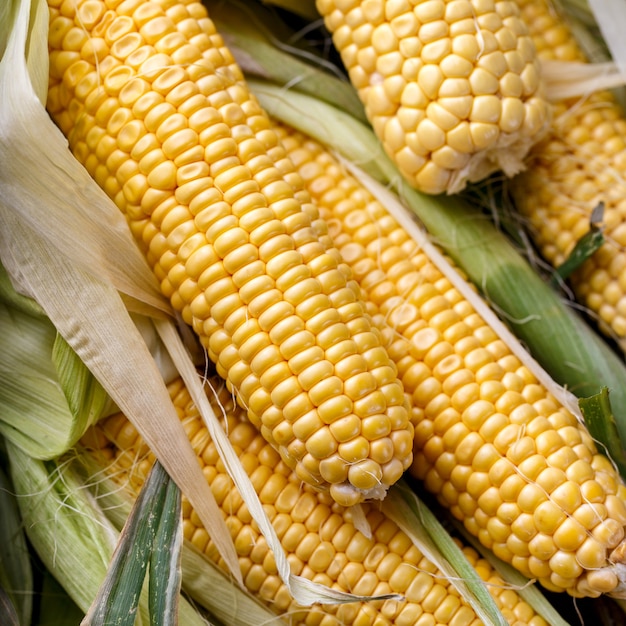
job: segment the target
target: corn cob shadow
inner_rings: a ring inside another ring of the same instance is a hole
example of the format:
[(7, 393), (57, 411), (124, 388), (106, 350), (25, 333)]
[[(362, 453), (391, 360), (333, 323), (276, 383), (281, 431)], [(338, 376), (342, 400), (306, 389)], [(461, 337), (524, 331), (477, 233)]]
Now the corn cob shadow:
[[(624, 179), (626, 160), (626, 120), (616, 98), (608, 91), (599, 91), (578, 97), (555, 101), (553, 121), (547, 136), (530, 151), (527, 161), (527, 170), (511, 183), (518, 211), (527, 221), (528, 230), (543, 257), (556, 267), (565, 261), (577, 242), (589, 231), (592, 212), (600, 201), (605, 205), (602, 226), (605, 242), (569, 279), (581, 303), (591, 311), (602, 330), (615, 339), (623, 350), (626, 345), (626, 299), (623, 294), (626, 283), (626, 226), (625, 221), (626, 199), (626, 183)], [(545, 0), (517, 0), (522, 17), (526, 22), (541, 60), (588, 62), (566, 20), (553, 5)]]
[(357, 287), (319, 221), (318, 212), (307, 197), (297, 196), (276, 165), (285, 157), (265, 114), (249, 92), (239, 69), (199, 1), (125, 0), (112, 9), (102, 0), (71, 2), (50, 0), (50, 82), (47, 109), (68, 139), (72, 152), (128, 218), (129, 225), (174, 308), (198, 334), (206, 350), (252, 420), (302, 480), (329, 491), (337, 501), (347, 505), (382, 496), (411, 463), (413, 430), (395, 369), (367, 315)]
[[(384, 625), (454, 624), (468, 626), (480, 623), (475, 613), (444, 576), (412, 543), (410, 538), (374, 503), (362, 504), (373, 535), (369, 540), (355, 527), (351, 510), (334, 503), (328, 495), (304, 485), (247, 419), (223, 384), (211, 400), (218, 412), (226, 416), (225, 426), (229, 437), (254, 485), (286, 552), (293, 572), (322, 584), (359, 594), (401, 593), (407, 600), (317, 606), (304, 608), (295, 605), (277, 574), (272, 554), (225, 469), (201, 419), (181, 381), (174, 381), (169, 387), (171, 396), (232, 534), (246, 588), (291, 624), (333, 626), (337, 624)], [(134, 428), (121, 413), (101, 421), (82, 440), (112, 477), (136, 494), (147, 476), (154, 459)], [(543, 626), (547, 623), (495, 574), (491, 566), (472, 549), (465, 547), (464, 553), (483, 579), (508, 622)], [(209, 537), (187, 501), (183, 501), (184, 537), (210, 559), (217, 561), (218, 555)]]
[(523, 169), (523, 158), (545, 130), (549, 120), (549, 106), (543, 97), (534, 47), (514, 2), (479, 3), (475, 2), (364, 3), (317, 0), (316, 5), (325, 22), (374, 130), (388, 154), (408, 182), (421, 191), (432, 194), (461, 191), (468, 182), (481, 180), (494, 171), (502, 170), (510, 177)]
[(596, 596), (606, 592), (622, 598), (626, 591), (623, 572), (626, 488), (614, 466), (597, 449), (585, 427), (548, 392), (483, 320), (472, 304), (467, 301), (399, 225), (385, 208), (318, 143), (282, 125), (282, 141), (326, 220), (336, 244), (367, 297), (369, 310), (396, 365), (406, 393), (411, 396), (412, 419), (415, 425), (414, 462), (410, 470), (486, 547), (530, 578), (536, 578), (551, 591), (565, 591), (574, 596)]

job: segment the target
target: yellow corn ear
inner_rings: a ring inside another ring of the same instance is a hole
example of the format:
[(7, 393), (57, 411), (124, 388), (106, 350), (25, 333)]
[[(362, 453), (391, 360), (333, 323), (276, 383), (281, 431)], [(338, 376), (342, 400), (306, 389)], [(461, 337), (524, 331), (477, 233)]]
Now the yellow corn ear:
[[(618, 103), (609, 91), (600, 91), (578, 98), (569, 98), (555, 103), (555, 116), (548, 136), (533, 149), (529, 156), (528, 170), (512, 185), (517, 208), (527, 220), (529, 230), (541, 254), (556, 267), (565, 261), (576, 244), (589, 231), (592, 212), (600, 202), (604, 203), (603, 223), (605, 244), (571, 276), (571, 283), (579, 300), (595, 314), (603, 331), (613, 336), (626, 350), (626, 120)], [(541, 59), (549, 60), (587, 62), (567, 23), (547, 0), (517, 0)]]
[(241, 73), (200, 2), (180, 0), (76, 0), (50, 0), (50, 83), (47, 106), (51, 115), (68, 138), (72, 152), (128, 218), (131, 229), (172, 304), (199, 335), (210, 356), (251, 419), (303, 481), (329, 490), (337, 501), (347, 505), (371, 498), (381, 498), (410, 464), (413, 432), (398, 375), (366, 313), (357, 287), (330, 240), (314, 205), (301, 192), (297, 196), (276, 165), (285, 155), (265, 113), (247, 89)]
[(405, 1), (391, 0), (317, 0), (316, 5), (323, 18), (376, 134), (406, 179), (419, 190), (433, 194), (460, 191), (468, 182), (480, 180), (500, 168), (508, 175), (519, 173), (525, 155), (549, 122), (549, 108), (542, 95), (534, 47), (513, 1), (458, 0), (445, 2), (440, 0)]
[(579, 596), (596, 596), (606, 592), (623, 598), (626, 590), (622, 569), (625, 561), (626, 488), (610, 461), (600, 454), (585, 427), (551, 395), (488, 326), (471, 303), (467, 301), (398, 224), (385, 208), (318, 143), (281, 125), (282, 142), (331, 229), (331, 235), (367, 297), (371, 313), (398, 368), (406, 393), (410, 394), (415, 428), (414, 464), (410, 470), (484, 545), (530, 578), (537, 578), (546, 588)]
[[(222, 386), (211, 400), (216, 407), (218, 402), (224, 410), (228, 435), (254, 485), (284, 548), (293, 573), (327, 586), (361, 595), (397, 593), (405, 595), (406, 601), (357, 602), (341, 605), (316, 605), (305, 609), (295, 604), (277, 575), (273, 555), (251, 518), (236, 488), (225, 471), (215, 447), (182, 381), (175, 381), (169, 387), (172, 398), (231, 532), (246, 587), (290, 624), (333, 626), (337, 625), (418, 626), (452, 624), (456, 626), (479, 626), (480, 620), (441, 572), (412, 543), (409, 537), (378, 507), (371, 504), (362, 505), (373, 534), (369, 540), (354, 527), (350, 510), (334, 503), (328, 495), (304, 486), (234, 404), (228, 391)], [(89, 435), (89, 445), (101, 448), (94, 451), (114, 479), (138, 491), (149, 471), (153, 458), (133, 427), (122, 414), (117, 414), (99, 423)], [(480, 558), (473, 549), (466, 547), (463, 551), (484, 580), (509, 623), (543, 626), (547, 623), (495, 574), (488, 562)], [(188, 502), (183, 500), (184, 537), (209, 558), (217, 562), (218, 555), (210, 539)]]

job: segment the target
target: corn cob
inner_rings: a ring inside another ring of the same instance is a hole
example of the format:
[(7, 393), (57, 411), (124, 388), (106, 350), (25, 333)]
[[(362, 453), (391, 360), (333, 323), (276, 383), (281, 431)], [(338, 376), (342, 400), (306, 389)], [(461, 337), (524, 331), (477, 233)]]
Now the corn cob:
[(282, 150), (265, 114), (248, 91), (241, 73), (200, 2), (171, 0), (77, 1), (50, 0), (50, 81), (47, 108), (69, 141), (72, 152), (127, 217), (131, 229), (172, 304), (199, 335), (210, 356), (251, 419), (303, 481), (329, 489), (334, 499), (347, 505), (369, 498), (380, 498), (410, 464), (413, 430), (395, 369), (365, 313), (355, 285), (319, 221), (316, 207), (300, 194), (297, 198), (274, 165)]
[(410, 394), (416, 432), (412, 472), (485, 546), (530, 578), (537, 578), (548, 590), (566, 591), (574, 596), (595, 596), (607, 592), (621, 597), (626, 591), (623, 573), (626, 488), (610, 462), (599, 453), (584, 426), (552, 396), (486, 324), (469, 301), (458, 292), (370, 192), (344, 170), (321, 145), (281, 125), (282, 142), (329, 226), (335, 242), (366, 294), (371, 313), (398, 368), (406, 393)]
[[(626, 171), (626, 120), (618, 103), (609, 91), (598, 91), (581, 98), (569, 98), (555, 103), (555, 116), (549, 135), (531, 151), (528, 170), (512, 186), (517, 208), (527, 220), (529, 230), (542, 255), (556, 267), (564, 262), (576, 244), (589, 230), (592, 211), (600, 202), (604, 203), (604, 245), (571, 276), (571, 283), (578, 299), (595, 314), (603, 331), (615, 337), (624, 349), (626, 345), (626, 221), (624, 217), (626, 190), (624, 175)], [(583, 62), (587, 61), (566, 22), (560, 19), (558, 12), (545, 0), (517, 0), (541, 59)]]
[[(168, 388), (194, 448), (201, 460), (203, 471), (223, 512), (237, 550), (244, 580), (248, 589), (293, 624), (322, 625), (340, 624), (415, 625), (454, 624), (458, 626), (476, 626), (480, 623), (474, 612), (437, 568), (414, 546), (409, 538), (381, 510), (370, 504), (363, 505), (374, 536), (368, 540), (353, 526), (350, 510), (335, 504), (328, 495), (304, 486), (235, 405), (229, 392), (222, 386), (211, 401), (221, 404), (227, 419), (226, 426), (229, 437), (250, 477), (286, 551), (293, 572), (325, 585), (360, 594), (401, 593), (407, 601), (384, 601), (308, 607), (304, 609), (295, 604), (277, 575), (272, 553), (254, 524), (236, 488), (225, 471), (215, 447), (182, 381), (174, 381)], [(141, 486), (154, 459), (133, 427), (121, 413), (100, 422), (85, 440), (107, 467), (110, 475), (136, 492)], [(546, 624), (513, 590), (509, 589), (484, 560), (472, 549), (466, 547), (463, 551), (486, 582), (508, 622), (538, 626)], [(185, 538), (212, 560), (219, 559), (215, 547), (185, 499), (183, 505)]]
[(456, 0), (400, 1), (393, 0), (337, 2), (333, 0), (317, 0), (316, 5), (325, 22), (375, 132), (405, 178), (419, 190), (432, 194), (459, 191), (469, 182), (479, 180), (500, 168), (508, 175), (519, 173), (524, 155), (547, 125), (549, 109), (541, 94), (535, 50), (513, 1)]

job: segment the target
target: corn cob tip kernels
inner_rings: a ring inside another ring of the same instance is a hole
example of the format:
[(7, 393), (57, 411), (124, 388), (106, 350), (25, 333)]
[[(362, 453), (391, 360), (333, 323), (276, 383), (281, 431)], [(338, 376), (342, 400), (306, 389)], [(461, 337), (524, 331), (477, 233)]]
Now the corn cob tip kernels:
[(360, 294), (326, 232), (310, 199), (298, 194), (276, 166), (285, 156), (268, 118), (246, 86), (243, 76), (201, 3), (196, 0), (50, 1), (50, 76), (47, 108), (68, 139), (72, 152), (128, 218), (129, 226), (174, 308), (197, 333), (212, 360), (256, 426), (304, 482), (329, 490), (344, 505), (382, 496), (412, 462), (412, 430), (401, 384), (360, 299)]
[(338, 2), (334, 0), (317, 0), (317, 8), (323, 17), (375, 132), (405, 178), (419, 190), (432, 194), (459, 192), (468, 182), (479, 181), (498, 169), (511, 176), (523, 170), (523, 159), (549, 123), (550, 109), (543, 97), (535, 49), (513, 1), (378, 0)]

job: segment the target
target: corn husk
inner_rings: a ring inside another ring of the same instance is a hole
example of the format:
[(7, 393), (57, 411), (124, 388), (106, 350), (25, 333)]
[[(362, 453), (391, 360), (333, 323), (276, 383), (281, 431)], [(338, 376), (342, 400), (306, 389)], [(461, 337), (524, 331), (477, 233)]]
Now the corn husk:
[[(117, 529), (109, 522), (101, 508), (85, 486), (79, 473), (67, 462), (40, 461), (28, 456), (23, 450), (9, 442), (7, 446), (11, 474), (23, 523), (29, 540), (49, 572), (59, 581), (75, 603), (86, 613), (105, 577), (111, 557), (119, 536)], [(198, 626), (206, 623), (188, 603), (181, 598), (180, 611), (181, 623)], [(140, 600), (135, 623), (139, 626), (150, 624), (147, 593)]]
[(146, 576), (148, 576), (148, 600), (150, 620), (160, 626), (176, 626), (178, 622), (181, 571), (180, 564), (182, 545), (182, 521), (180, 492), (160, 464), (156, 462), (123, 528), (105, 577), (82, 623), (83, 626), (105, 626), (112, 623), (122, 626), (133, 626)]
[[(280, 84), (297, 86), (298, 90), (325, 99), (335, 106), (350, 113), (365, 123), (366, 118), (362, 103), (347, 79), (333, 63), (319, 56), (302, 42), (301, 37), (282, 22), (276, 12), (256, 4), (252, 6), (242, 0), (229, 0), (229, 2), (209, 2), (209, 9), (211, 18), (244, 72), (250, 76), (254, 76)], [(313, 14), (304, 15), (315, 23), (318, 16), (313, 6)], [(293, 3), (292, 9), (304, 8), (305, 3)]]
[(9, 624), (12, 619), (17, 624), (30, 624), (33, 610), (33, 573), (27, 544), (19, 513), (17, 501), (12, 484), (5, 472), (0, 467), (0, 591), (2, 595), (0, 599), (0, 616), (3, 622)]
[(47, 318), (31, 316), (0, 301), (0, 330), (3, 348), (0, 352), (0, 433), (34, 457), (40, 459), (49, 459), (57, 457), (75, 444), (89, 426), (102, 415), (108, 403), (108, 396), (69, 347), (58, 335), (54, 327)]
[[(283, 623), (281, 619), (272, 613), (256, 599), (226, 576), (225, 572), (204, 556), (189, 542), (184, 539), (182, 555), (182, 588), (195, 602), (204, 607), (223, 624), (230, 626), (258, 626), (258, 624), (278, 625)], [(107, 474), (106, 469), (102, 467), (88, 454), (80, 454), (74, 461), (84, 477), (84, 481), (112, 524), (119, 529), (123, 527), (130, 514), (133, 502), (130, 492), (120, 488)]]

